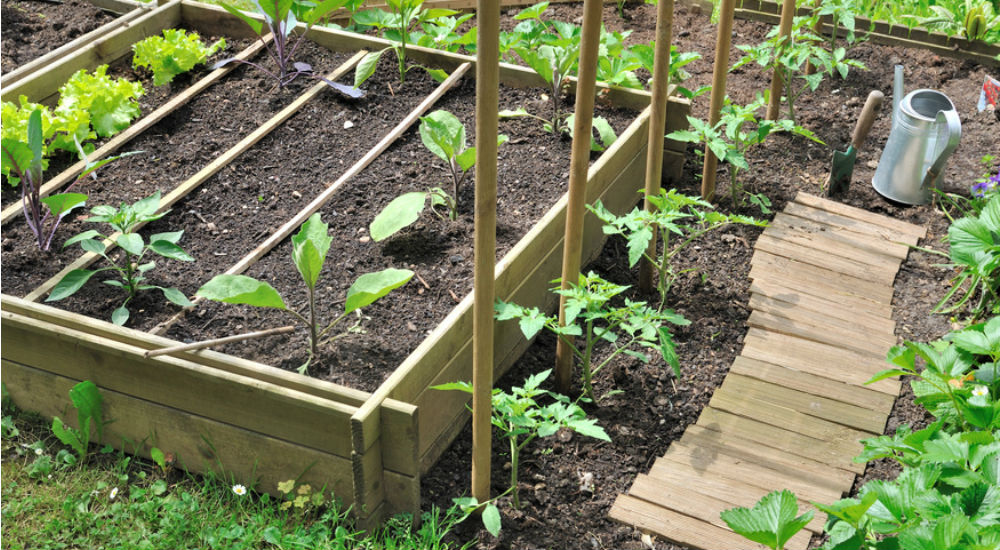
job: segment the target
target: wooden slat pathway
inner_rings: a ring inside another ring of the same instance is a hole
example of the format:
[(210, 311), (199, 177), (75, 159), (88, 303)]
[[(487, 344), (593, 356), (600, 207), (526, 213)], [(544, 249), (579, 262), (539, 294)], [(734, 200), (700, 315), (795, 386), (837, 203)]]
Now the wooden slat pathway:
[[(872, 375), (885, 368), (885, 354), (896, 341), (891, 304), (895, 276), (908, 251), (925, 233), (924, 228), (800, 192), (758, 239), (751, 263), (751, 313), (743, 350), (695, 424), (654, 463), (648, 474), (639, 474), (628, 493), (618, 496), (609, 516), (676, 543), (703, 549), (760, 547), (732, 533), (720, 518), (721, 511), (736, 506), (750, 506), (770, 491), (787, 488), (798, 494), (800, 510), (811, 509), (810, 500), (830, 503), (844, 496), (865, 466), (852, 461), (862, 448), (858, 440), (882, 433), (901, 385), (896, 379), (863, 385)], [(786, 545), (790, 549), (806, 549), (812, 534), (821, 533), (825, 517), (818, 513), (812, 522)]]

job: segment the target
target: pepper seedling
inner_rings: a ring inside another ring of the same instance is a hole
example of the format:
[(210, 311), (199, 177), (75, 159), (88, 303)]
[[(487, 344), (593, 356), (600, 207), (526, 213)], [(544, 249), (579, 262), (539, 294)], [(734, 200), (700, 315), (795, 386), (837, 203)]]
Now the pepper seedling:
[[(111, 279), (103, 281), (107, 285), (121, 288), (128, 293), (125, 302), (112, 312), (112, 321), (118, 325), (124, 325), (129, 318), (128, 304), (140, 291), (159, 289), (169, 301), (183, 307), (193, 305), (183, 293), (175, 288), (143, 284), (147, 272), (155, 268), (155, 261), (142, 263), (144, 256), (151, 252), (166, 258), (181, 261), (195, 261), (177, 244), (183, 235), (183, 231), (155, 234), (150, 236), (148, 244), (135, 230), (139, 225), (162, 218), (169, 210), (159, 213), (160, 192), (130, 205), (124, 203), (118, 208), (107, 205), (97, 206), (90, 211), (94, 215), (85, 221), (89, 222), (106, 223), (116, 232), (109, 238), (96, 230), (88, 230), (67, 240), (63, 247), (78, 243), (85, 251), (98, 254), (111, 265), (94, 270), (82, 269), (72, 270), (55, 285), (46, 302), (62, 300), (74, 294), (97, 273), (110, 270), (118, 272), (122, 280)], [(124, 257), (117, 260), (108, 255), (104, 240), (112, 240), (124, 253)]]
[(383, 31), (383, 37), (393, 42), (393, 44), (381, 50), (369, 53), (359, 62), (355, 74), (355, 87), (359, 87), (374, 74), (379, 60), (384, 53), (391, 50), (395, 52), (397, 58), (399, 74), (401, 84), (405, 82), (406, 72), (415, 67), (424, 68), (435, 80), (442, 81), (448, 76), (445, 71), (438, 69), (431, 69), (421, 66), (407, 67), (407, 44), (416, 43), (419, 39), (411, 29), (412, 27), (455, 15), (458, 11), (442, 8), (420, 9), (425, 0), (387, 0), (388, 11), (377, 9), (366, 10), (356, 14), (354, 18), (355, 23), (362, 26), (372, 27)]
[[(376, 241), (381, 241), (416, 221), (423, 210), (429, 197), (432, 210), (437, 213), (436, 207), (445, 207), (451, 220), (457, 219), (458, 201), (461, 186), (470, 170), (475, 165), (476, 147), (467, 147), (465, 127), (457, 117), (448, 111), (437, 110), (422, 118), (419, 131), (423, 144), (435, 155), (444, 161), (452, 181), (452, 195), (445, 191), (440, 187), (435, 187), (425, 192), (412, 192), (401, 195), (389, 203), (376, 217), (370, 225), (371, 236)], [(497, 140), (498, 146), (506, 142), (509, 138), (501, 133)]]
[(413, 275), (413, 271), (392, 268), (360, 276), (348, 290), (343, 312), (325, 327), (319, 323), (316, 295), (316, 286), (333, 238), (328, 233), (328, 224), (323, 223), (318, 212), (309, 218), (292, 238), (292, 259), (306, 285), (308, 298), (306, 312), (302, 313), (288, 307), (276, 289), (266, 282), (243, 275), (222, 274), (214, 277), (197, 291), (196, 295), (211, 300), (226, 303), (275, 308), (286, 312), (308, 328), (310, 345), (309, 358), (298, 370), (303, 375), (318, 354), (319, 346), (350, 334), (352, 329), (323, 340), (330, 332), (349, 315), (371, 304), (409, 281)]

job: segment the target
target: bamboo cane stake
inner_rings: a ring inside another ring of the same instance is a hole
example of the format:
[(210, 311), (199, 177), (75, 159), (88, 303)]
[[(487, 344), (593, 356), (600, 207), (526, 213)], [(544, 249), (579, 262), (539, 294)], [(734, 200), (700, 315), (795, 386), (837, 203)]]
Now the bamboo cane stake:
[[(709, 125), (713, 127), (719, 122), (721, 110), (726, 94), (726, 80), (729, 67), (729, 52), (731, 44), (735, 7), (735, 0), (721, 0), (716, 47), (712, 88), (710, 102)], [(707, 146), (704, 155), (704, 168), (701, 189), (701, 197), (711, 202), (715, 192), (716, 172), (718, 159)]]
[(495, 291), (494, 271), (496, 250), (498, 97), (499, 93), (499, 34), (500, 0), (478, 0), (477, 19), (478, 26), (476, 77), (477, 86), (476, 103), (476, 153), (475, 184), (473, 341), (473, 445), (471, 478), (472, 494), (480, 503), (490, 499), (491, 429), (494, 336), (493, 306)]
[[(600, 33), (602, 4), (601, 0), (584, 0), (584, 11), (575, 106), (574, 137), (571, 150), (571, 159), (562, 268), (562, 289), (567, 290), (569, 283), (577, 283), (580, 270), (585, 196), (590, 150), (598, 52)], [(571, 347), (562, 339), (558, 339), (556, 355), (555, 382), (558, 391), (565, 394), (569, 393), (571, 382), (573, 355)], [(565, 326), (566, 296), (560, 295), (559, 324)]]
[[(812, 29), (815, 34), (822, 37), (823, 25), (821, 18), (818, 18)], [(811, 61), (807, 61), (803, 72), (806, 75), (810, 75), (816, 73), (816, 68)], [(821, 7), (822, 0), (814, 0), (812, 9), (813, 13)], [(835, 37), (839, 29), (837, 28), (836, 20), (832, 20), (832, 32)]]
[[(657, 194), (661, 186), (665, 122), (669, 91), (668, 86), (672, 32), (674, 0), (660, 0), (657, 8), (656, 45), (651, 96), (651, 106), (648, 138), (644, 206), (647, 211), (652, 211), (653, 205), (647, 197)], [(644, 258), (640, 265), (639, 280), (639, 287), (642, 292), (649, 292), (654, 288), (655, 266)], [(647, 257), (656, 258), (657, 234), (655, 230), (647, 249)]]
[[(769, 102), (766, 115), (766, 120), (775, 120), (779, 115), (779, 111), (781, 96), (784, 86), (784, 82), (780, 71), (774, 70), (772, 77)], [(783, 0), (781, 16), (779, 26), (779, 34), (783, 43), (788, 41), (791, 30), (796, 11), (796, 4), (795, 0)]]
[(282, 327), (223, 337), (169, 347), (146, 351), (143, 356), (146, 358), (172, 354), (184, 351), (197, 350), (219, 345), (287, 333), (294, 331), (295, 326), (286, 326)]

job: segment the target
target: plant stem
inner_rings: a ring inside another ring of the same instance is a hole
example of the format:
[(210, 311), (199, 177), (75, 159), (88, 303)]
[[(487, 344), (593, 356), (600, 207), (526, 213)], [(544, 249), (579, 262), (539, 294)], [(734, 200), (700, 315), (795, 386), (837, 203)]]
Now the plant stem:
[(591, 359), (593, 347), (595, 343), (593, 336), (593, 321), (587, 320), (586, 331), (587, 342), (582, 363), (584, 393), (589, 399), (594, 400), (593, 392), (591, 384), (592, 373), (591, 368)]
[(315, 290), (312, 286), (307, 285), (309, 314), (310, 316), (309, 321), (311, 356), (315, 358), (318, 354), (318, 342), (319, 338), (317, 322), (317, 312), (315, 302)]
[[(510, 442), (511, 456), (511, 472), (510, 485), (513, 492), (512, 495), (512, 503), (514, 508), (516, 509), (520, 508), (518, 484), (518, 467), (520, 446), (517, 445), (517, 436), (513, 436), (509, 438)], [(509, 428), (512, 432), (515, 428), (513, 424), (509, 424)]]

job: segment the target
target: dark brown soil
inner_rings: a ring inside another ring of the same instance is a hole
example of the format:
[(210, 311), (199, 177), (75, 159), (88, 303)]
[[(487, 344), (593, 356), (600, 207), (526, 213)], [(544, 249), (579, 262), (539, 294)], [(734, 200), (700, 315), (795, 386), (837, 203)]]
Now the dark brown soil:
[(32, 0), (4, 0), (0, 6), (0, 16), (3, 20), (4, 30), (1, 44), (0, 69), (5, 74), (113, 20), (117, 16), (102, 10), (83, 0), (68, 0), (56, 3)]
[[(735, 227), (702, 238), (677, 259), (678, 267), (693, 270), (676, 285), (668, 304), (693, 322), (675, 331), (683, 372), (677, 380), (661, 362), (614, 361), (596, 378), (597, 395), (621, 391), (588, 408), (612, 438), (611, 444), (575, 437), (539, 441), (528, 448), (521, 472), (523, 509), (504, 506), (504, 532), (496, 540), (470, 523), (462, 527), (461, 537), (481, 536), (478, 548), (643, 548), (636, 530), (606, 519), (611, 504), (697, 417), (740, 350), (748, 316), (747, 269), (758, 229)], [(402, 192), (443, 183), (444, 172), (411, 131), (320, 212), (338, 231), (320, 286), (327, 319), (342, 306), (345, 290), (358, 275), (391, 266), (414, 269), (427, 285), (415, 280), (365, 311), (366, 336), (353, 335), (325, 349), (310, 374), (367, 389), (375, 387), (471, 287), (471, 184), (462, 192), (459, 222), (449, 224), (425, 214), (419, 223), (384, 243), (367, 242), (367, 225), (384, 204)], [(191, 294), (210, 274), (231, 265), (279, 220), (303, 204), (363, 152), (373, 138), (353, 132), (376, 118), (383, 134), (401, 115), (374, 106), (385, 100), (407, 104), (410, 85), (424, 93), (432, 85), (414, 72), (401, 90), (383, 62), (367, 99), (350, 103), (329, 92), (196, 193), (175, 206), (173, 214), (145, 232), (186, 229), (183, 245), (199, 259), (191, 266), (161, 264), (154, 276)], [(868, 184), (888, 135), (893, 64), (906, 62), (907, 89), (940, 88), (956, 103), (963, 120), (962, 144), (944, 174), (950, 188), (965, 190), (984, 170), (979, 158), (996, 151), (997, 122), (990, 113), (976, 113), (975, 104), (986, 70), (981, 65), (942, 58), (924, 51), (862, 44), (849, 51), (870, 68), (845, 80), (827, 81), (815, 92), (805, 94), (796, 105), (799, 123), (815, 132), (828, 146), (780, 135), (748, 155), (752, 169), (740, 175), (744, 187), (769, 196), (777, 212), (799, 191), (818, 193), (829, 172), (831, 149), (845, 150), (865, 96), (872, 88), (884, 91), (888, 102), (859, 156), (852, 187), (843, 202), (926, 226), (930, 236), (920, 245), (940, 249), (948, 220), (929, 206), (900, 208), (883, 201)], [(167, 190), (230, 145), (226, 129), (259, 123), (279, 108), (266, 98), (280, 96), (250, 73), (227, 78), (234, 89), (204, 94), (209, 105), (231, 100), (204, 126), (193, 126), (194, 106), (143, 136), (142, 148), (153, 151), (119, 164), (124, 182), (140, 186), (123, 195), (97, 186), (105, 201), (136, 200), (158, 188)], [(533, 122), (503, 122), (500, 127), (513, 141), (500, 149), (499, 255), (504, 253), (558, 196), (565, 185), (569, 160), (569, 143), (543, 134)], [(901, 339), (935, 339), (950, 329), (948, 318), (928, 314), (947, 287), (948, 272), (934, 266), (939, 258), (915, 251), (903, 266), (896, 284), (895, 315)], [(277, 313), (206, 304), (185, 317), (168, 335), (181, 340), (200, 339), (289, 323)], [(427, 504), (446, 506), (469, 488), (470, 435), (467, 429), (424, 479), (423, 496)], [(704, 58), (688, 66), (690, 88), (710, 84), (716, 28), (705, 15), (678, 8), (673, 36), (681, 51), (698, 51)], [(224, 350), (292, 369), (306, 358), (304, 335), (297, 333)], [(304, 298), (286, 241), (247, 273), (270, 281), (296, 307)], [(604, 9), (604, 22), (610, 30), (634, 29), (628, 43), (649, 42), (654, 34), (655, 6), (630, 6), (622, 22), (612, 4)], [(555, 340), (542, 334), (499, 386), (519, 385), (527, 375), (552, 367)], [(7, 293), (24, 292), (39, 280), (20, 286), (25, 273), (45, 268), (13, 256), (16, 228), (4, 228), (4, 273)], [(623, 243), (613, 239), (591, 268), (616, 283), (635, 284)], [(769, 85), (769, 76), (749, 66), (729, 75), (729, 94), (743, 104)], [(63, 306), (106, 318), (116, 304), (97, 284)], [(136, 301), (131, 325), (145, 329), (176, 311), (157, 297)], [(448, 95), (439, 106), (455, 112), (472, 132), (472, 83)], [(492, 474), (494, 494), (503, 493), (509, 474), (504, 444), (496, 440)], [(733, 44), (756, 43), (768, 32), (765, 25), (737, 20)], [(698, 194), (701, 170), (697, 155), (690, 154), (679, 189)], [(889, 425), (925, 422), (922, 411), (901, 398)], [(756, 215), (759, 211), (729, 203), (726, 166), (719, 170), (718, 207)], [(504, 90), (500, 101), (506, 109), (534, 102), (539, 91)], [(579, 23), (579, 5), (553, 5), (547, 15)], [(694, 116), (707, 118), (708, 95), (694, 101)], [(875, 465), (865, 477), (892, 475), (887, 465)], [(244, 105), (253, 106), (244, 123), (231, 122)], [(611, 115), (617, 131), (623, 130), (622, 115)], [(593, 475), (593, 487), (581, 487), (580, 478)], [(84, 229), (78, 224), (65, 228), (64, 237)], [(8, 265), (18, 262), (29, 266), (8, 272)], [(357, 146), (345, 150), (338, 146), (345, 141)], [(656, 548), (677, 548), (657, 540)]]

